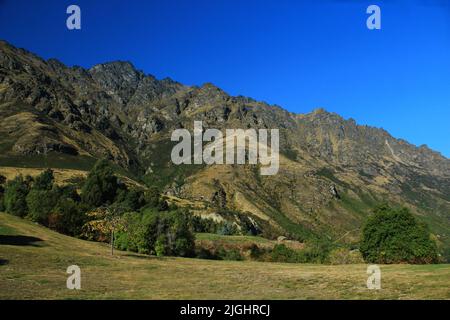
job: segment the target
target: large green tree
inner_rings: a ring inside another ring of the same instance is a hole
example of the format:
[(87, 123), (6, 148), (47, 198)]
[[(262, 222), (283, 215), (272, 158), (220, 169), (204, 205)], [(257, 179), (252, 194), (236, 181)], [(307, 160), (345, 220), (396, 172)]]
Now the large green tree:
[(20, 175), (7, 182), (5, 186), (4, 199), (4, 205), (7, 212), (18, 216), (23, 217), (28, 214), (28, 209), (26, 199), (28, 193), (30, 189), (30, 184), (31, 178), (24, 179), (22, 175)]
[(81, 198), (83, 202), (93, 208), (111, 204), (115, 201), (119, 186), (118, 180), (107, 160), (99, 160), (95, 165), (88, 175), (81, 191)]
[(366, 224), (363, 229), (360, 250), (365, 261), (369, 263), (385, 263), (389, 264), (394, 263), (432, 263), (437, 261), (437, 249), (436, 244), (430, 237), (430, 233), (426, 225), (415, 218), (407, 208), (393, 208), (387, 205), (382, 205), (375, 210), (374, 214), (370, 216)]
[(31, 220), (47, 226), (48, 216), (57, 203), (60, 197), (60, 193), (58, 189), (54, 184), (54, 175), (52, 169), (47, 169), (35, 178), (31, 188), (26, 198), (26, 201), (28, 209), (28, 216)]

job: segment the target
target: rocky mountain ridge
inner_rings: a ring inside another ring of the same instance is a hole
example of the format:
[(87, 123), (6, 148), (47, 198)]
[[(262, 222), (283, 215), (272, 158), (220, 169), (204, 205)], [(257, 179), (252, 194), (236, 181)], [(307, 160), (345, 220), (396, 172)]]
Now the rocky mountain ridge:
[[(44, 154), (61, 157), (70, 156), (72, 162), (87, 158), (108, 158), (124, 169), (147, 181), (158, 183), (168, 194), (207, 202), (213, 207), (221, 206), (245, 212), (270, 223), (281, 233), (324, 232), (332, 239), (360, 225), (374, 204), (381, 201), (390, 201), (407, 206), (430, 223), (443, 242), (449, 242), (450, 222), (450, 160), (425, 146), (416, 147), (403, 140), (396, 139), (383, 129), (357, 125), (353, 119), (346, 120), (336, 114), (319, 109), (307, 114), (294, 114), (280, 108), (242, 96), (234, 97), (210, 83), (199, 86), (186, 86), (170, 79), (159, 80), (138, 70), (129, 62), (119, 61), (95, 65), (91, 68), (67, 67), (55, 59), (44, 60), (29, 52), (0, 41), (0, 162), (16, 157), (32, 157)], [(177, 128), (192, 128), (194, 120), (201, 120), (205, 128), (280, 128), (281, 164), (279, 174), (272, 177), (259, 177), (252, 166), (219, 166), (187, 168), (177, 167), (170, 163), (170, 133)], [(349, 242), (353, 241), (358, 237), (349, 235)]]

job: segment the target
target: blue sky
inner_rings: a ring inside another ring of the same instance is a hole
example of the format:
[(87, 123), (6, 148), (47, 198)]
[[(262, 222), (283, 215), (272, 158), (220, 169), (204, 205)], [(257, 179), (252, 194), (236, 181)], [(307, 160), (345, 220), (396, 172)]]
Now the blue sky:
[[(397, 137), (418, 145), (426, 144), (450, 158), (450, 0), (370, 0), (303, 0), (288, 1), (278, 0), (163, 0), (156, 1), (88, 0), (58, 0), (48, 1), (0, 0), (0, 38), (47, 58), (54, 57), (69, 65), (91, 66), (97, 63), (115, 60), (129, 60), (138, 68), (159, 78), (169, 77), (186, 84), (200, 84), (212, 82), (232, 95), (242, 95), (279, 105), (292, 112), (303, 113), (322, 107), (363, 124), (382, 127)], [(66, 7), (71, 4), (80, 5), (82, 14), (82, 30), (70, 32), (66, 27)], [(368, 30), (366, 26), (366, 9), (372, 3), (381, 7), (382, 30)]]

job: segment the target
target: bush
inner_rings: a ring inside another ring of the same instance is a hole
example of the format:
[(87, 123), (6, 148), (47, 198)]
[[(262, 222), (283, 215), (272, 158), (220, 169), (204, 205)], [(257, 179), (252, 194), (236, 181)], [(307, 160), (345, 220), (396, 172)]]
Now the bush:
[(437, 261), (437, 250), (436, 243), (430, 239), (430, 233), (426, 225), (417, 221), (407, 208), (394, 209), (386, 205), (377, 208), (372, 216), (369, 217), (366, 224), (363, 229), (360, 249), (365, 261), (369, 263), (384, 263), (388, 264), (395, 263), (432, 263)]
[(146, 239), (147, 224), (150, 223), (149, 216), (144, 216), (143, 214), (135, 212), (130, 212), (123, 215), (124, 227), (124, 231), (117, 232), (115, 243), (117, 247), (122, 250), (126, 250), (140, 253), (145, 254), (149, 254), (150, 252)]
[(5, 210), (9, 213), (17, 216), (22, 217), (26, 216), (28, 212), (26, 198), (30, 188), (29, 183), (31, 179), (29, 177), (25, 179), (20, 175), (11, 180), (7, 182), (5, 186), (4, 199), (4, 204)]
[(243, 257), (238, 249), (235, 249), (235, 248), (227, 250), (223, 248), (220, 248), (217, 252), (216, 254), (219, 259), (222, 260), (236, 261), (240, 261), (244, 260)]
[(271, 261), (276, 262), (289, 262), (291, 263), (300, 262), (299, 256), (296, 251), (293, 250), (287, 247), (286, 245), (282, 244), (278, 244), (276, 245), (275, 245), (271, 252), (270, 257)]

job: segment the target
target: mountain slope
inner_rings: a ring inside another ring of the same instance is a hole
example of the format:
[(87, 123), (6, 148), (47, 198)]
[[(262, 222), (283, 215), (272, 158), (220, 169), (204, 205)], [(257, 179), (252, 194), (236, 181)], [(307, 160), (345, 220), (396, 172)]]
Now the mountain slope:
[[(353, 243), (358, 241), (360, 227), (374, 205), (383, 200), (407, 206), (422, 219), (428, 222), (436, 236), (446, 249), (450, 247), (450, 160), (424, 146), (418, 147), (394, 138), (382, 129), (357, 125), (353, 119), (347, 120), (321, 109), (308, 114), (292, 114), (278, 107), (244, 97), (233, 97), (210, 83), (199, 86), (186, 86), (169, 79), (159, 80), (134, 68), (131, 63), (120, 61), (100, 64), (88, 69), (66, 66), (54, 59), (44, 60), (25, 50), (16, 48), (5, 42), (0, 42), (0, 166), (20, 163), (54, 167), (78, 166), (88, 167), (96, 158), (105, 157), (147, 182), (161, 186), (169, 195), (204, 202), (210, 213), (218, 212), (224, 208), (245, 212), (266, 228), (271, 236), (284, 235), (301, 240), (318, 237), (341, 242)], [(171, 141), (169, 136), (176, 127), (192, 130), (194, 120), (202, 120), (204, 128), (280, 128), (280, 170), (276, 176), (261, 176), (256, 166), (206, 166), (202, 165), (176, 166), (170, 162)]]

